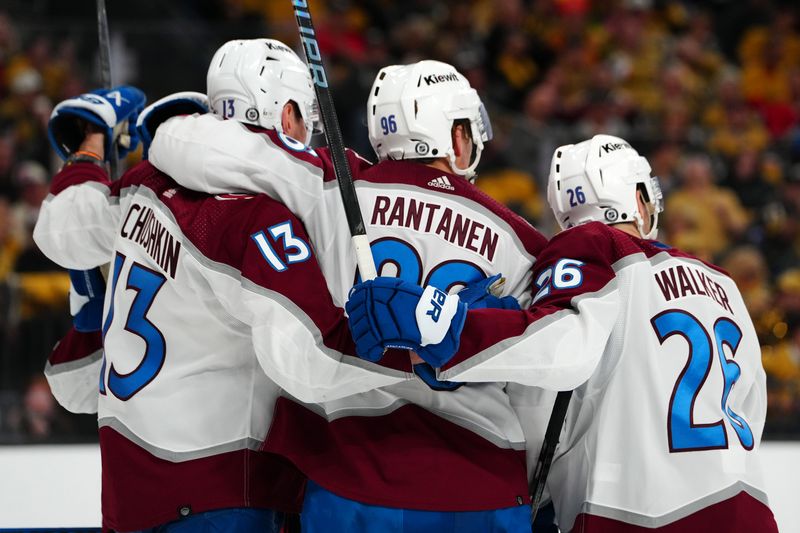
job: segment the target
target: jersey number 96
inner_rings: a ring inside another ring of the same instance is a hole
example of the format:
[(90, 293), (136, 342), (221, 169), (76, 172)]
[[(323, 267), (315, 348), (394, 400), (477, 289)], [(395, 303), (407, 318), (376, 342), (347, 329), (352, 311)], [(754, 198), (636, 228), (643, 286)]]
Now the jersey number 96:
[[(464, 285), (486, 278), (485, 273), (476, 265), (470, 262), (461, 260), (452, 260), (444, 261), (432, 267), (423, 279), (423, 263), (419, 253), (412, 245), (402, 240), (390, 237), (375, 240), (371, 244), (371, 248), (378, 275), (388, 275), (381, 271), (388, 265), (393, 265), (396, 270), (395, 276), (405, 281), (422, 286), (431, 285), (445, 292), (458, 285)], [(360, 282), (360, 276), (357, 276), (357, 282)]]

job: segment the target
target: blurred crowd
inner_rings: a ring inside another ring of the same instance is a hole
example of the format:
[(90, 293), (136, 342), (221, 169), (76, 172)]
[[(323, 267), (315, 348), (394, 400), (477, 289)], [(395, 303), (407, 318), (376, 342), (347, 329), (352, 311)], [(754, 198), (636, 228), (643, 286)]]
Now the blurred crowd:
[[(516, 0), (312, 0), (313, 12), (346, 142), (366, 156), (373, 156), (366, 134), (366, 97), (376, 71), (382, 66), (431, 58), (453, 63), (481, 93), (493, 122), (495, 137), (485, 151), (478, 184), (551, 236), (556, 228), (545, 199), (550, 158), (555, 147), (605, 132), (624, 137), (648, 158), (665, 191), (666, 204), (660, 239), (723, 266), (738, 283), (757, 327), (770, 386), (766, 437), (800, 437), (800, 8), (788, 1)], [(92, 434), (84, 420), (66, 416), (48, 396), (40, 371), (52, 346), (68, 326), (67, 275), (38, 252), (29, 235), (57, 164), (46, 140), (46, 126), (53, 104), (97, 85), (96, 35), (91, 5), (78, 12), (56, 1), (11, 2), (4, 13), (0, 7), (0, 441), (64, 439)], [(296, 45), (296, 31), (289, 1), (215, 0), (170, 2), (167, 8), (154, 0), (144, 0), (125, 6), (109, 5), (115, 79), (142, 87), (152, 100), (177, 90), (204, 90), (205, 67), (214, 50), (227, 39), (271, 36)]]

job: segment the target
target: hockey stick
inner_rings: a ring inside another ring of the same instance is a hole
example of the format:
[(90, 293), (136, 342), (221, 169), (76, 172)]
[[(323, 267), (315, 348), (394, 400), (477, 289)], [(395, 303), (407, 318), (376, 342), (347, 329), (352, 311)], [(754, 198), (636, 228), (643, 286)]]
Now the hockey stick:
[(533, 524), (540, 506), (542, 497), (549, 471), (559, 439), (571, 398), (572, 391), (560, 391), (557, 395), (546, 430), (544, 439), (532, 480), (529, 487), (532, 502), (531, 523)]
[[(98, 31), (99, 49), (101, 83), (104, 88), (109, 89), (113, 87), (111, 71), (110, 52), (110, 42), (105, 0), (96, 0), (97, 22)], [(112, 146), (112, 152), (109, 156), (110, 168), (110, 174), (112, 181), (118, 177), (118, 169), (119, 165), (118, 154), (114, 143)], [(116, 133), (112, 131), (112, 135)]]
[(295, 16), (308, 65), (313, 81), (324, 129), (324, 133), (330, 152), (341, 196), (347, 219), (358, 267), (362, 280), (374, 279), (377, 274), (349, 165), (347, 161), (343, 139), (335, 109), (309, 9), (308, 0), (292, 0)]

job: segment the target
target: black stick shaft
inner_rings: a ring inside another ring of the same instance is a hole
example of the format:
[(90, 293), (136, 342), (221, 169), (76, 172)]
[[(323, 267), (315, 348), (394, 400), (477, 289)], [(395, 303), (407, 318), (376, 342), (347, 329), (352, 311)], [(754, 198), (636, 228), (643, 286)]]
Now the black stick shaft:
[(350, 168), (346, 156), (344, 143), (316, 36), (307, 0), (292, 0), (295, 16), (310, 72), (313, 80), (326, 140), (329, 148), (347, 219), (350, 233), (352, 237), (359, 269), (363, 280), (375, 278), (376, 273), (356, 192)]
[[(98, 33), (101, 83), (104, 88), (109, 89), (113, 87), (111, 67), (110, 50), (110, 39), (109, 34), (105, 0), (96, 0), (97, 21)], [(119, 164), (116, 146), (112, 144), (112, 153), (107, 155), (110, 163), (110, 174), (112, 180), (118, 178), (118, 170)]]
[(544, 439), (535, 471), (529, 488), (532, 501), (531, 523), (533, 523), (539, 508), (549, 472), (564, 422), (571, 397), (573, 391), (560, 391), (557, 395), (546, 430)]

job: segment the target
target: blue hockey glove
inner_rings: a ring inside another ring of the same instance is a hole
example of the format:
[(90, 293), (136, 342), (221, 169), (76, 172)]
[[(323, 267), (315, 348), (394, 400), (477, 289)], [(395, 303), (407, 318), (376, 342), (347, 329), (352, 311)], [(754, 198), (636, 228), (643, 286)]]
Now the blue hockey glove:
[(110, 157), (112, 145), (116, 142), (120, 158), (138, 146), (138, 134), (135, 127), (138, 114), (143, 109), (146, 99), (143, 91), (131, 86), (120, 86), (112, 89), (99, 89), (59, 103), (52, 112), (48, 127), (48, 136), (52, 146), (61, 158), (65, 159), (72, 153), (78, 150), (86, 135), (85, 123), (92, 124), (105, 134), (105, 159)]
[(105, 290), (105, 281), (100, 268), (98, 267), (87, 271), (69, 270), (71, 284), (70, 291), (70, 309), (73, 316), (73, 325), (78, 332), (92, 332), (101, 330), (102, 326), (103, 307)]
[(433, 390), (438, 391), (452, 391), (461, 387), (465, 383), (461, 382), (457, 382), (441, 381), (436, 378), (436, 371), (429, 363), (419, 363), (414, 365), (413, 366), (413, 372), (419, 377)]
[(505, 281), (501, 274), (496, 275), (471, 283), (458, 292), (459, 299), (467, 305), (469, 309), (479, 309), (483, 308), (520, 310), (519, 304), (515, 298), (511, 296), (499, 297), (495, 295), (500, 292)]
[(346, 307), (350, 326), (359, 356), (370, 361), (379, 361), (385, 348), (401, 348), (412, 349), (426, 362), (437, 368), (443, 365), (457, 352), (467, 308), (456, 295), (448, 295), (432, 286), (423, 288), (397, 278), (380, 277), (358, 284), (352, 288)]
[(139, 115), (135, 125), (143, 145), (143, 158), (148, 158), (149, 147), (158, 127), (169, 118), (181, 115), (190, 115), (196, 113), (206, 114), (209, 109), (207, 96), (198, 92), (186, 91), (172, 94), (162, 98), (146, 107)]

